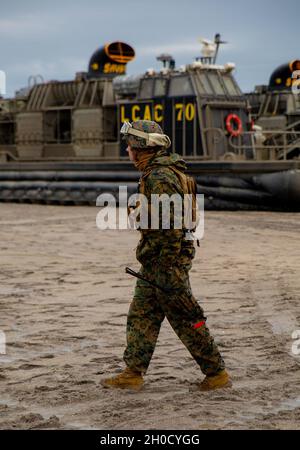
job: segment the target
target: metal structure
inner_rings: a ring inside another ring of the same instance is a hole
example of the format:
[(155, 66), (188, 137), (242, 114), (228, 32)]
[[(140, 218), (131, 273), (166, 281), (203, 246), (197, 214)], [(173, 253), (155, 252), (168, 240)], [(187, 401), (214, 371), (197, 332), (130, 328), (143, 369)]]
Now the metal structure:
[(36, 78), (29, 88), (18, 92), (15, 98), (0, 100), (0, 201), (61, 203), (68, 204), (96, 203), (97, 196), (104, 191), (117, 193), (119, 184), (127, 185), (130, 193), (136, 189), (138, 174), (128, 161), (123, 143), (119, 139), (120, 124), (127, 120), (149, 119), (157, 121), (172, 140), (172, 151), (182, 154), (188, 163), (190, 173), (196, 176), (200, 192), (205, 194), (206, 208), (245, 209), (300, 210), (300, 100), (291, 92), (292, 80), (289, 89), (278, 90), (279, 76), (275, 77), (276, 89), (262, 90), (245, 95), (240, 89), (233, 75), (234, 64), (221, 66), (214, 63), (221, 40), (220, 35), (215, 35), (214, 54), (197, 59), (191, 64), (176, 70), (174, 59), (169, 55), (159, 55), (164, 67), (158, 72), (148, 71), (143, 75), (132, 77), (125, 76), (126, 65), (134, 56), (134, 50), (127, 44), (116, 42), (98, 49), (91, 57), (87, 72), (77, 73), (73, 81), (38, 83)]

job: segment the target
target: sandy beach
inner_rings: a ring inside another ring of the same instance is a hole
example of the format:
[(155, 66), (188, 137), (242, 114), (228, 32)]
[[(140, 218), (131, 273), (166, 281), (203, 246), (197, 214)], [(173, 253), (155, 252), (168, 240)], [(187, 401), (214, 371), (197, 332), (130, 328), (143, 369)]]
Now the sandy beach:
[(99, 231), (95, 224), (98, 208), (10, 204), (0, 204), (0, 252), (1, 258), (0, 281), (0, 328), (6, 335), (6, 354), (0, 354), (0, 429), (226, 429), (300, 429), (300, 357), (292, 352), (292, 332), (300, 328), (300, 264), (299, 235), (300, 215), (292, 213), (244, 212), (205, 212), (205, 236), (197, 253), (191, 273), (191, 282), (195, 296), (200, 300), (208, 318), (208, 324), (221, 350), (233, 380), (233, 388), (205, 393), (196, 390), (196, 383), (204, 376), (165, 319), (143, 391), (104, 390), (99, 383), (100, 377), (118, 372), (123, 368), (122, 356), (125, 343), (126, 318), (135, 282), (124, 271), (125, 266), (140, 268), (135, 259), (135, 249), (139, 236), (137, 231)]

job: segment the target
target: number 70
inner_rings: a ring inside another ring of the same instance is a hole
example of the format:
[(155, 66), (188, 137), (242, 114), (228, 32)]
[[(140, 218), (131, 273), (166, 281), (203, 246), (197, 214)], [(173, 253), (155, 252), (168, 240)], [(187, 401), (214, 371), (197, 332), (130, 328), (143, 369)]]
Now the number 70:
[(187, 121), (191, 121), (194, 119), (195, 115), (195, 105), (192, 103), (182, 104), (184, 103), (176, 103), (175, 106), (175, 110), (177, 113), (176, 117), (176, 121), (181, 121), (183, 120), (183, 116)]

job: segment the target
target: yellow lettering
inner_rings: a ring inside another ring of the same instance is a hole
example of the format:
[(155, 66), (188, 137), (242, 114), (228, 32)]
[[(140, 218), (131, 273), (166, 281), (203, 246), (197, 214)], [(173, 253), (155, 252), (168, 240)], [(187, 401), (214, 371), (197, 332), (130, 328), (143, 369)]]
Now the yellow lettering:
[(105, 73), (109, 73), (110, 69), (110, 63), (106, 63), (104, 66), (104, 68), (103, 72)]
[(131, 121), (129, 119), (125, 117), (125, 106), (123, 105), (121, 105), (121, 110), (120, 108), (121, 116), (121, 123), (127, 122)]
[(190, 103), (188, 103), (185, 108), (185, 116), (186, 120), (191, 121), (194, 119), (195, 115), (195, 109), (194, 104)]
[(124, 73), (125, 71), (125, 67), (124, 65), (116, 64), (106, 63), (104, 66), (103, 72), (106, 73)]
[(154, 108), (154, 120), (157, 122), (161, 122), (163, 119), (163, 115), (159, 115), (159, 111), (162, 112), (163, 110), (163, 106), (160, 104), (156, 104)]
[(289, 87), (292, 85), (292, 79), (290, 78), (289, 77), (286, 81), (286, 86)]
[(144, 120), (151, 120), (151, 115), (150, 106), (148, 105), (145, 106), (144, 116)]
[(132, 120), (135, 121), (140, 120), (140, 116), (136, 115), (136, 112), (140, 112), (140, 106), (136, 105), (135, 105), (133, 106), (132, 107), (132, 112), (131, 110)]
[(176, 120), (178, 121), (182, 121), (183, 111), (183, 106), (185, 106), (181, 103), (177, 103), (176, 105), (175, 103), (175, 110), (178, 111), (177, 118)]

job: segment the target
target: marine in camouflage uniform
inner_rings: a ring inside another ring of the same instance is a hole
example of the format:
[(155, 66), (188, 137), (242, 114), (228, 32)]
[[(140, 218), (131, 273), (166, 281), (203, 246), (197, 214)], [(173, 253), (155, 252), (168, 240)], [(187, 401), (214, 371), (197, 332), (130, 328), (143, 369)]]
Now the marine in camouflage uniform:
[[(127, 321), (127, 345), (123, 357), (127, 367), (121, 375), (101, 381), (105, 387), (131, 387), (136, 388), (142, 386), (142, 375), (146, 373), (154, 351), (162, 322), (166, 317), (175, 332), (206, 376), (205, 383), (201, 385), (203, 389), (228, 386), (230, 382), (223, 360), (206, 324), (203, 310), (192, 294), (189, 278), (189, 273), (195, 253), (195, 249), (193, 241), (185, 239), (185, 229), (161, 229), (161, 214), (159, 214), (159, 229), (141, 229), (141, 238), (136, 250), (136, 256), (141, 265), (140, 274), (145, 278), (168, 290), (169, 295), (138, 278), (136, 285), (134, 295), (129, 311)], [(125, 137), (131, 149), (137, 149), (135, 164), (142, 173), (140, 184), (140, 191), (146, 196), (149, 204), (151, 200), (151, 194), (166, 194), (170, 196), (177, 193), (183, 198), (184, 193), (182, 185), (176, 171), (184, 172), (186, 168), (185, 162), (176, 154), (169, 155), (165, 147), (171, 144), (169, 140), (158, 139), (158, 143), (165, 143), (164, 147), (157, 145), (150, 147), (142, 137), (129, 135)], [(132, 127), (143, 132), (160, 134), (165, 137), (159, 125), (151, 121), (135, 121)], [(174, 208), (170, 208), (170, 223), (174, 224)], [(185, 310), (184, 305), (188, 305), (189, 312)]]

